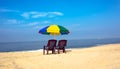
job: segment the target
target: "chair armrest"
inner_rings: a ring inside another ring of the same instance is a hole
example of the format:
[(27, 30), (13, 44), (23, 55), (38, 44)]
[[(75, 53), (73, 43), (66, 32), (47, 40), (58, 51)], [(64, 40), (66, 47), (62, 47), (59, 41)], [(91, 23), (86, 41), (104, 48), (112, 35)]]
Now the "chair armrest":
[(49, 47), (47, 46), (42, 47), (45, 49), (46, 49)]

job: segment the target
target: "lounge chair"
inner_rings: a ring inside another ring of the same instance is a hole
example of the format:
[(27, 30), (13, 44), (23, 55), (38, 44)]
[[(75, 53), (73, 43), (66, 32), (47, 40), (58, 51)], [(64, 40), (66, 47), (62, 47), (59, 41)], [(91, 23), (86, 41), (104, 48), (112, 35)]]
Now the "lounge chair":
[(52, 52), (53, 55), (55, 53), (55, 49), (57, 41), (58, 40), (51, 39), (50, 41), (49, 39), (47, 46), (44, 46), (43, 50), (43, 54), (45, 54), (45, 50), (46, 50), (48, 55), (49, 51), (53, 51)]
[(58, 55), (60, 52), (60, 50), (63, 50), (63, 53), (66, 53), (65, 47), (67, 44), (67, 40), (59, 40), (58, 44), (56, 48), (58, 51)]

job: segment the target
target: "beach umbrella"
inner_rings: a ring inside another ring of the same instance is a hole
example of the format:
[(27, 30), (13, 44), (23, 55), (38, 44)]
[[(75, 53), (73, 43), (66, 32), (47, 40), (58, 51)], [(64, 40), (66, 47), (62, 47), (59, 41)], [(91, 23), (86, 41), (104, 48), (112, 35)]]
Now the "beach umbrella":
[(62, 26), (58, 25), (49, 25), (51, 26), (47, 26), (43, 28), (40, 30), (39, 31), (40, 34), (51, 35), (55, 36), (62, 35), (69, 34), (69, 30)]

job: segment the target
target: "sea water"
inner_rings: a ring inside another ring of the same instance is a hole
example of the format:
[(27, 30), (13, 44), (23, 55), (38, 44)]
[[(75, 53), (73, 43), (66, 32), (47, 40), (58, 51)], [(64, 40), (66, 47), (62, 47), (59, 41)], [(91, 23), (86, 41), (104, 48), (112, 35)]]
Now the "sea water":
[[(28, 42), (0, 42), (0, 52), (6, 52), (21, 51), (27, 51), (38, 50), (43, 49), (43, 46), (47, 44), (47, 41), (30, 41)], [(96, 46), (107, 44), (111, 44), (120, 43), (120, 38), (116, 38), (118, 39), (115, 38), (113, 39), (82, 39), (72, 40), (68, 40), (66, 48), (86, 48)]]

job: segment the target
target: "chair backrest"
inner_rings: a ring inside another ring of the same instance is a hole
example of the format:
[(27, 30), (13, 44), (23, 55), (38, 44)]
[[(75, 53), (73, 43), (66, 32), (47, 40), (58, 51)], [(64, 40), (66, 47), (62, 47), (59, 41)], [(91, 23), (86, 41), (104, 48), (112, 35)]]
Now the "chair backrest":
[(58, 46), (63, 47), (67, 45), (67, 40), (59, 40), (58, 45)]
[(55, 47), (57, 42), (58, 41), (54, 39), (50, 39), (52, 40), (49, 40), (47, 46), (51, 47)]

